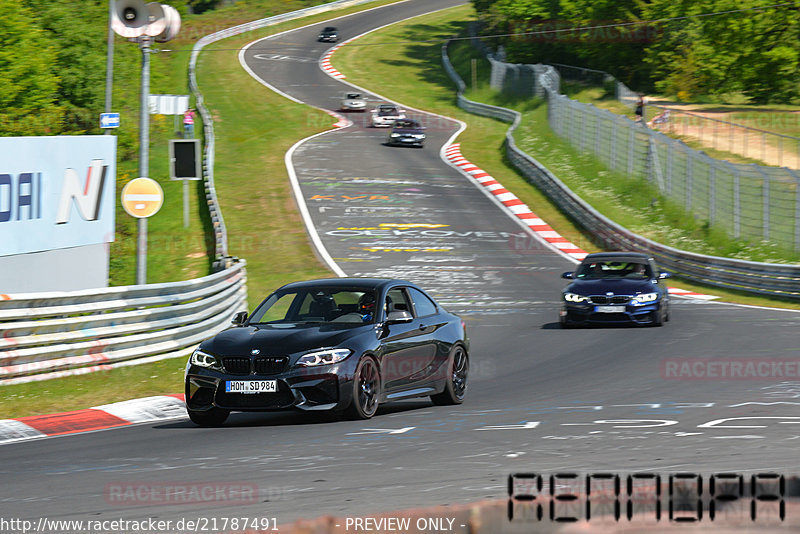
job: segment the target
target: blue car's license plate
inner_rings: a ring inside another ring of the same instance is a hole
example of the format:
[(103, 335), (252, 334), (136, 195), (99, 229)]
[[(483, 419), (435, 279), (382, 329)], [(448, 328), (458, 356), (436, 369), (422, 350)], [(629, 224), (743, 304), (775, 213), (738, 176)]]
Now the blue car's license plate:
[(625, 306), (611, 306), (605, 305), (607, 306), (595, 306), (595, 313), (624, 313), (626, 309)]

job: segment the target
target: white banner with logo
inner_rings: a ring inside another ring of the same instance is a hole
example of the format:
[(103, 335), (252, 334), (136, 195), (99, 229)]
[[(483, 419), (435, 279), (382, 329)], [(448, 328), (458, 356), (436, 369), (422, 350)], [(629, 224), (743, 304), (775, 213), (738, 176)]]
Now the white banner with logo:
[(112, 242), (114, 238), (116, 168), (116, 136), (65, 136), (0, 138), (0, 256), (12, 255)]

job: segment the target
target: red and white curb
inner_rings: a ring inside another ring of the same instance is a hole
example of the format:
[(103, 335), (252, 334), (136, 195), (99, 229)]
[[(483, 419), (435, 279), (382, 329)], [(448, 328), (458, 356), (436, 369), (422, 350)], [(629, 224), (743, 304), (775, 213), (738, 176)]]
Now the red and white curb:
[(582, 260), (588, 253), (563, 237), (534, 213), (522, 201), (486, 172), (463, 157), (460, 151), (460, 143), (454, 143), (445, 150), (446, 158), (463, 172), (471, 176), (488, 191), (541, 239), (559, 250), (564, 254), (577, 260)]
[[(509, 211), (527, 226), (541, 239), (556, 248), (564, 254), (576, 260), (582, 260), (588, 253), (562, 236), (534, 213), (515, 195), (503, 187), (503, 185), (486, 172), (464, 158), (460, 151), (460, 143), (453, 143), (444, 151), (447, 160), (474, 179), (497, 198)], [(674, 295), (705, 300), (712, 300), (718, 298), (717, 296), (702, 294), (669, 286), (669, 294)]]
[(158, 421), (187, 418), (183, 394), (175, 394), (142, 398), (110, 404), (69, 412), (0, 420), (0, 444), (102, 430)]
[(320, 67), (329, 75), (337, 79), (343, 79), (347, 77), (331, 65), (331, 56), (341, 47), (353, 40), (354, 39), (349, 39), (338, 44), (327, 51), (320, 60)]

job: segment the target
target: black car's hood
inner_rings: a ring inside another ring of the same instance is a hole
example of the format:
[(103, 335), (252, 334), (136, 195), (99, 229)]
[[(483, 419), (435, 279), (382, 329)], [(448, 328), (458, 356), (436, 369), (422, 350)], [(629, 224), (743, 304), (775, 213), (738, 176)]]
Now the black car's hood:
[(576, 280), (567, 286), (566, 291), (586, 296), (591, 295), (604, 295), (610, 292), (616, 295), (634, 295), (640, 293), (651, 293), (659, 291), (659, 286), (653, 283), (648, 279), (643, 280), (625, 279), (618, 279), (582, 280)]
[(287, 355), (322, 348), (339, 346), (347, 340), (370, 330), (372, 325), (355, 326), (346, 327), (338, 325), (318, 325), (308, 324), (286, 328), (290, 325), (275, 326), (265, 325), (230, 328), (203, 342), (200, 348), (215, 355), (224, 356), (236, 355), (243, 356), (250, 355), (253, 349), (259, 349), (262, 355)]

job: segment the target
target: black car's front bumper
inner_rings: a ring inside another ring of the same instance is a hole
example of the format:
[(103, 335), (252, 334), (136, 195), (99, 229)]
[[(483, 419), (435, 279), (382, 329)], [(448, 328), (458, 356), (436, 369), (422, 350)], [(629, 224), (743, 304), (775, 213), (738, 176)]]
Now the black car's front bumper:
[(628, 324), (649, 325), (657, 323), (662, 312), (661, 307), (665, 303), (660, 299), (651, 303), (636, 306), (629, 304), (619, 307), (625, 309), (612, 313), (601, 312), (597, 310), (603, 306), (587, 303), (570, 303), (564, 302), (560, 315), (561, 323), (569, 325), (591, 325)]
[[(325, 366), (319, 369), (301, 368), (277, 375), (234, 375), (190, 364), (187, 368), (185, 380), (185, 397), (187, 408), (194, 411), (204, 411), (214, 407), (234, 411), (276, 411), (289, 409), (310, 410), (329, 410), (342, 409), (349, 405), (352, 398), (352, 373), (348, 372), (347, 367), (341, 364)], [(225, 386), (227, 380), (276, 380), (278, 392), (273, 393), (228, 393)]]
[(390, 137), (388, 143), (391, 145), (408, 145), (423, 146), (425, 139), (424, 137), (418, 138), (408, 135), (403, 135), (396, 137)]

